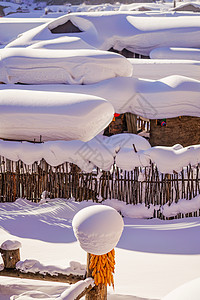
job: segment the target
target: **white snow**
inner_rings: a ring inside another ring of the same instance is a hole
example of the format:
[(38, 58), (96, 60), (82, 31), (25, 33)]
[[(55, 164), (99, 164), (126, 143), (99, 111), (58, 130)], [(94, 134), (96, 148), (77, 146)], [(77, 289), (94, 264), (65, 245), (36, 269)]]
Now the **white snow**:
[(172, 217), (177, 215), (180, 213), (185, 214), (197, 211), (200, 209), (200, 195), (197, 195), (197, 196), (190, 200), (182, 199), (178, 200), (178, 202), (176, 203), (174, 202), (169, 205), (169, 203), (166, 203), (162, 208), (162, 214), (166, 217)]
[(200, 80), (200, 74), (199, 70), (200, 66), (200, 62), (199, 61), (191, 60), (181, 60), (177, 57), (176, 59), (128, 59), (131, 63), (133, 67), (133, 72), (132, 76), (135, 78), (143, 78), (156, 80), (169, 76), (176, 74), (177, 75), (186, 76), (193, 79)]
[(48, 22), (52, 21), (54, 19), (40, 18), (31, 18), (33, 19), (27, 18), (18, 18), (20, 19), (14, 18), (10, 18), (8, 19), (4, 17), (5, 18), (0, 18), (0, 44), (6, 44), (17, 38), (17, 36), (31, 29)]
[(61, 294), (56, 300), (73, 300), (77, 298), (81, 293), (83, 291), (91, 285), (91, 286), (95, 286), (93, 278), (87, 278), (84, 280), (80, 281), (73, 285), (68, 289)]
[(145, 207), (145, 203), (138, 203), (134, 205), (132, 204), (126, 204), (125, 202), (117, 200), (118, 199), (107, 199), (103, 201), (103, 204), (110, 206), (114, 208), (124, 217), (135, 218), (139, 218), (143, 219), (144, 218), (148, 219), (149, 218), (153, 218), (154, 214), (154, 211), (159, 209), (160, 208), (159, 205), (155, 206), (151, 204), (147, 207), (146, 205)]
[(141, 137), (133, 134), (120, 134), (109, 138), (100, 135), (96, 136), (91, 140), (87, 142), (77, 141), (79, 140), (69, 141), (56, 141), (34, 144), (32, 143), (22, 142), (0, 141), (0, 155), (14, 161), (22, 160), (25, 163), (29, 165), (34, 163), (36, 161), (40, 161), (43, 157), (51, 166), (57, 166), (65, 162), (71, 162), (76, 164), (84, 171), (91, 172), (95, 166), (107, 171), (111, 169), (117, 152), (121, 151), (121, 149), (133, 149), (133, 143), (138, 151), (148, 149), (151, 147), (148, 141)]
[(165, 18), (161, 15), (148, 17), (148, 16), (130, 12), (91, 12), (89, 13), (72, 13), (61, 17), (47, 24), (45, 24), (26, 32), (20, 37), (7, 45), (7, 47), (25, 47), (44, 40), (54, 39), (55, 35), (50, 30), (65, 23), (69, 20), (83, 32), (56, 34), (56, 37), (63, 36), (78, 37), (82, 39), (88, 44), (99, 49), (107, 50), (112, 47), (117, 50), (121, 50), (125, 48), (133, 52), (145, 55), (149, 55), (152, 50), (159, 47), (191, 47), (198, 48), (200, 44), (199, 31), (200, 33), (199, 16), (185, 16), (179, 15), (176, 18), (173, 13)]
[(160, 172), (167, 173), (173, 173), (173, 171), (179, 172), (183, 169), (182, 168), (187, 166), (190, 164), (193, 166), (197, 165), (200, 161), (200, 145), (196, 145), (185, 147), (177, 147), (177, 145), (170, 147), (158, 146), (150, 148), (150, 149), (145, 151), (145, 155), (154, 162), (155, 162)]
[(0, 85), (0, 92), (8, 98), (8, 94), (15, 91), (16, 95), (20, 94), (23, 98), (30, 90), (33, 98), (37, 94), (49, 95), (50, 92), (53, 91), (52, 95), (55, 95), (55, 92), (64, 93), (73, 93), (77, 95), (80, 94), (93, 95), (108, 100), (114, 108), (115, 112), (120, 113), (130, 112), (148, 119), (155, 119), (170, 118), (180, 116), (200, 116), (199, 96), (200, 88), (200, 81), (183, 76), (173, 75), (157, 80), (153, 80), (129, 77), (117, 77), (101, 81), (95, 84), (85, 85), (41, 85), (33, 86), (15, 85)]
[(82, 249), (89, 253), (97, 255), (102, 255), (107, 253), (111, 251), (117, 244), (119, 240), (122, 233), (124, 224), (121, 216), (116, 210), (111, 207), (98, 205), (85, 208), (78, 212), (73, 219), (72, 224), (75, 236), (79, 242)]
[(77, 84), (89, 84), (98, 82), (107, 79), (119, 76), (131, 76), (132, 72), (132, 65), (122, 56), (118, 54), (105, 51), (86, 49), (67, 50), (31, 49), (18, 48), (16, 49), (0, 49), (0, 81), (6, 83), (19, 83), (17, 82), (28, 84), (62, 83)]
[[(200, 228), (199, 224), (200, 218), (190, 218), (167, 221), (163, 221), (156, 219), (147, 220), (124, 217), (124, 229), (118, 245), (115, 249), (116, 255), (115, 291), (108, 287), (108, 300), (147, 300), (160, 299), (179, 286), (194, 279), (199, 278), (200, 258), (200, 243), (198, 238)], [(32, 203), (25, 200), (19, 200), (13, 203), (0, 203), (0, 242), (2, 243), (8, 239), (18, 239), (22, 244), (21, 256), (22, 260), (29, 259), (39, 260), (41, 264), (48, 265), (53, 264), (61, 268), (68, 266), (70, 261), (77, 260), (82, 264), (86, 264), (86, 253), (80, 247), (74, 236), (71, 223), (74, 216), (82, 208), (97, 204), (87, 201), (80, 202), (57, 200), (53, 202), (40, 204)], [(0, 276), (0, 296), (1, 300), (9, 300), (12, 295), (16, 295), (14, 299), (24, 296), (20, 300), (44, 299), (53, 300), (61, 295), (65, 290), (70, 288), (67, 284), (5, 277)]]
[(200, 291), (200, 277), (199, 277), (180, 286), (163, 298), (161, 299), (164, 300), (189, 300), (189, 299), (193, 300), (197, 300), (199, 299)]
[[(36, 161), (40, 161), (42, 158), (46, 160), (49, 165), (56, 166), (66, 162), (70, 162), (74, 163), (82, 169), (83, 171), (90, 172), (96, 167), (108, 171), (110, 171), (115, 159), (116, 165), (120, 168), (128, 171), (132, 170), (136, 167), (142, 167), (149, 166), (151, 161), (156, 164), (160, 172), (165, 173), (173, 174), (174, 171), (179, 172), (185, 167), (189, 165), (195, 166), (199, 164), (200, 160), (200, 145), (196, 145), (185, 147), (178, 145), (170, 147), (161, 146), (151, 147), (146, 139), (133, 134), (121, 134), (109, 137), (98, 135), (88, 142), (82, 142), (77, 140), (71, 141), (55, 141), (35, 144), (26, 142), (22, 142), (0, 141), (0, 155), (13, 161), (21, 160), (28, 165), (32, 164)], [(133, 147), (134, 143), (137, 152), (136, 153)]]
[(78, 275), (82, 275), (84, 276), (86, 272), (86, 265), (82, 265), (78, 262), (72, 261), (70, 263), (70, 267), (66, 268), (60, 268), (53, 265), (48, 265), (46, 266), (40, 263), (39, 261), (30, 259), (26, 259), (25, 261), (20, 261), (16, 263), (16, 269), (17, 269), (24, 273), (29, 273), (27, 272), (33, 273), (37, 273), (44, 274), (42, 275), (48, 274), (56, 276), (59, 274), (69, 275), (71, 274)]
[(186, 48), (166, 47), (164, 48), (157, 48), (151, 51), (150, 54), (150, 58), (155, 59), (171, 59), (182, 60), (193, 60), (200, 61), (200, 49), (194, 48)]
[(21, 246), (22, 246), (20, 242), (15, 240), (8, 240), (4, 242), (3, 242), (0, 247), (2, 250), (15, 250), (21, 248)]
[(43, 141), (52, 140), (81, 140), (85, 141), (89, 140), (95, 136), (100, 132), (112, 121), (114, 110), (110, 103), (103, 99), (92, 96), (68, 93), (56, 93), (37, 91), (31, 91), (13, 90), (8, 88), (7, 90), (0, 90), (1, 97), (0, 104), (1, 109), (0, 110), (1, 117), (0, 124), (0, 134), (1, 138), (16, 140)]

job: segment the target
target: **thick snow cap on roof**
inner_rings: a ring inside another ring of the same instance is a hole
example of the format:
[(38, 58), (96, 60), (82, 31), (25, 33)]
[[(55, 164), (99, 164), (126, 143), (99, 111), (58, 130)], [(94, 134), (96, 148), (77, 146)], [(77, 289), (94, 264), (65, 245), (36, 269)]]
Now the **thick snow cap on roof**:
[[(117, 50), (121, 50), (125, 48), (133, 52), (145, 55), (149, 55), (150, 51), (159, 47), (194, 47), (198, 48), (200, 45), (200, 16), (181, 16), (177, 17), (171, 16), (166, 17), (152, 16), (153, 17), (142, 16), (129, 12), (102, 12), (100, 13), (72, 13), (59, 18), (47, 24), (45, 24), (22, 34), (22, 36), (10, 43), (7, 47), (24, 47), (45, 40), (55, 39), (59, 36), (79, 37), (88, 44), (96, 48), (106, 50), (110, 49), (112, 47)], [(71, 32), (53, 34), (51, 30), (68, 22), (69, 20), (82, 32)]]
[(177, 75), (186, 76), (193, 79), (200, 80), (200, 71), (199, 73), (200, 65), (200, 61), (190, 60), (181, 60), (177, 59), (128, 59), (131, 63), (133, 67), (133, 72), (132, 77), (137, 78), (143, 78), (156, 80), (159, 79), (176, 74)]
[(132, 65), (122, 56), (118, 54), (105, 51), (87, 49), (83, 50), (62, 50), (32, 49), (19, 48), (15, 49), (0, 49), (0, 82), (9, 83), (19, 83), (17, 82), (28, 84), (57, 83), (80, 84), (89, 84), (101, 81), (102, 80), (119, 76), (131, 76), (132, 72)]
[(200, 117), (199, 92), (200, 94), (200, 81), (186, 77), (175, 75), (156, 80), (139, 79), (130, 77), (118, 77), (109, 79), (90, 85), (39, 85), (35, 86), (31, 85), (0, 85), (0, 90), (6, 94), (8, 89), (18, 92), (25, 96), (28, 91), (33, 91), (33, 94), (44, 92), (42, 94), (53, 92), (67, 93), (91, 95), (106, 99), (111, 103), (116, 113), (121, 113), (130, 112), (145, 118), (152, 119), (170, 118), (180, 116), (193, 116)]
[[(17, 18), (7, 18), (3, 17), (5, 18), (0, 18), (0, 44), (4, 44), (4, 45), (10, 42), (14, 39), (20, 34), (31, 29), (39, 26), (45, 23), (50, 22), (50, 19), (44, 18)], [(10, 4), (12, 3), (10, 2), (5, 2)]]
[(72, 224), (75, 235), (79, 242), (82, 249), (89, 253), (97, 255), (102, 255), (107, 253), (111, 251), (117, 244), (119, 240), (122, 233), (124, 224), (121, 215), (114, 209), (108, 206), (97, 205), (93, 206), (87, 207), (78, 212), (73, 219)]
[(162, 48), (157, 48), (151, 51), (150, 54), (150, 58), (155, 59), (167, 59), (186, 60), (193, 60), (200, 61), (200, 49), (194, 48), (183, 48), (169, 47), (166, 47)]
[(16, 140), (40, 141), (57, 140), (79, 140), (86, 141), (91, 139), (104, 129), (112, 120), (114, 112), (112, 105), (104, 99), (93, 96), (86, 95), (54, 92), (50, 92), (8, 89), (0, 89), (0, 137), (2, 138)]

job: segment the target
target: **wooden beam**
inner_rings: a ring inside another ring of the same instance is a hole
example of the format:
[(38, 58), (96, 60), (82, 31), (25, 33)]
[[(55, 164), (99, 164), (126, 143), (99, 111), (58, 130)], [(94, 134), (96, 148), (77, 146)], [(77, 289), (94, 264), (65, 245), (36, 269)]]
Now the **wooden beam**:
[(21, 278), (26, 279), (40, 280), (47, 281), (62, 282), (66, 283), (73, 284), (81, 280), (84, 280), (85, 276), (81, 275), (73, 275), (75, 274), (65, 275), (61, 274), (55, 275), (46, 274), (44, 275), (39, 273), (35, 273), (27, 272), (29, 273), (24, 273), (19, 270), (15, 269), (8, 269), (4, 268), (1, 272), (0, 270), (0, 276), (4, 276)]

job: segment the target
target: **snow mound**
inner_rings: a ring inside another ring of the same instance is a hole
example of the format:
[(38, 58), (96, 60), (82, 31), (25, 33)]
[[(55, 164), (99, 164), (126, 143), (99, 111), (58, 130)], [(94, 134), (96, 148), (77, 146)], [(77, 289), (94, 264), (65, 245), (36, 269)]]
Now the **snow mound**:
[(126, 58), (118, 54), (105, 51), (89, 49), (64, 50), (42, 49), (18, 48), (13, 49), (0, 49), (0, 82), (9, 83), (40, 84), (60, 83), (71, 84), (92, 84), (107, 79), (119, 76), (132, 76), (132, 66)]
[(64, 275), (68, 275), (72, 274), (77, 275), (83, 275), (84, 277), (86, 270), (86, 266), (84, 265), (82, 265), (78, 262), (73, 262), (75, 261), (70, 262), (70, 267), (63, 269), (65, 268), (60, 268), (52, 265), (46, 266), (45, 266), (38, 261), (36, 260), (27, 259), (24, 261), (20, 261), (16, 263), (16, 269), (17, 269), (24, 273), (28, 273), (28, 272), (32, 273), (49, 274), (53, 276), (54, 275), (62, 274)]
[(197, 278), (184, 284), (177, 288), (171, 292), (166, 296), (161, 299), (162, 300), (199, 300), (200, 290), (200, 278)]
[(169, 47), (166, 47), (162, 48), (157, 48), (151, 51), (150, 54), (150, 58), (155, 59), (168, 59), (187, 60), (193, 60), (200, 61), (200, 49), (194, 48), (183, 48)]
[(186, 199), (181, 199), (176, 203), (174, 202), (169, 205), (169, 203), (167, 203), (163, 206), (162, 207), (162, 214), (166, 217), (172, 217), (177, 215), (180, 213), (185, 214), (195, 212), (199, 210), (200, 208), (200, 195), (197, 195), (197, 196), (190, 200)]
[(46, 300), (55, 300), (55, 297), (51, 297), (47, 294), (43, 292), (37, 291), (27, 291), (29, 292), (25, 292), (19, 295), (14, 295), (10, 297), (10, 300), (37, 300), (41, 299)]
[(123, 230), (123, 220), (119, 213), (114, 209), (110, 207), (106, 206), (98, 205), (85, 208), (78, 212), (73, 219), (72, 224), (75, 236), (79, 242), (82, 249), (89, 253), (97, 255), (102, 255), (107, 253), (111, 251), (117, 244), (119, 240)]
[(2, 250), (15, 250), (21, 248), (22, 246), (20, 242), (15, 240), (8, 240), (4, 242), (3, 242), (0, 247)]
[(81, 140), (86, 141), (91, 139), (104, 129), (112, 120), (114, 112), (112, 105), (104, 99), (98, 98), (93, 96), (67, 93), (56, 93), (37, 91), (8, 89), (4, 90), (0, 90), (0, 114), (1, 118), (0, 123), (0, 137), (3, 138), (15, 140), (43, 141), (54, 140)]

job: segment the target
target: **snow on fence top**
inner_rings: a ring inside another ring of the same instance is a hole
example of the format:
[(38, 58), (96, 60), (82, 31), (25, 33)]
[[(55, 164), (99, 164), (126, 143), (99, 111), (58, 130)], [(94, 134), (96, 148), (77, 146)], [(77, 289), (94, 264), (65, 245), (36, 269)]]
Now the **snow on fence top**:
[[(19, 38), (8, 44), (8, 47), (15, 47), (28, 46), (43, 40), (51, 40), (59, 36), (72, 36), (81, 38), (88, 44), (99, 49), (109, 50), (112, 46), (115, 49), (120, 51), (125, 48), (133, 52), (145, 55), (149, 55), (150, 51), (159, 47), (194, 47), (198, 48), (200, 44), (200, 16), (186, 16), (172, 17), (172, 15), (167, 17), (143, 17), (130, 12), (109, 12), (93, 13), (89, 13), (72, 13), (59, 18), (47, 24), (42, 25), (22, 34)], [(77, 29), (72, 34), (70, 30), (63, 29), (66, 25), (69, 20)], [(56, 30), (56, 34), (51, 32)]]
[(0, 125), (0, 136), (3, 138), (15, 140), (43, 141), (50, 140), (81, 140), (86, 141), (91, 139), (104, 129), (112, 120), (114, 114), (114, 110), (111, 104), (104, 99), (94, 96), (66, 93), (34, 91), (28, 90), (26, 91), (11, 89), (0, 90), (0, 114), (1, 118)]
[(5, 250), (15, 250), (21, 248), (21, 243), (19, 241), (13, 240), (7, 240), (1, 244), (0, 249)]
[[(63, 141), (47, 142), (39, 144), (34, 144), (26, 142), (16, 142), (0, 141), (0, 155), (13, 161), (21, 160), (25, 163), (30, 165), (36, 161), (40, 161), (42, 158), (46, 160), (49, 165), (57, 166), (65, 162), (70, 162), (75, 164), (86, 172), (91, 172), (96, 166), (106, 171), (111, 170), (114, 161), (118, 167), (124, 170), (130, 171), (137, 167), (141, 167), (150, 166), (150, 161), (154, 162), (157, 166), (160, 172), (167, 173), (180, 172), (182, 168), (190, 165), (195, 166), (200, 163), (200, 145), (195, 145), (183, 148), (181, 145), (176, 145), (172, 147), (165, 147), (159, 146), (151, 148), (148, 142), (143, 138), (133, 134), (121, 134), (109, 137), (98, 136), (86, 143), (79, 141)], [(136, 153), (133, 147), (133, 143), (135, 145)]]
[[(108, 100), (114, 108), (114, 112), (121, 113), (130, 112), (145, 118), (152, 119), (170, 118), (180, 116), (189, 116), (200, 117), (199, 92), (200, 94), (200, 81), (185, 77), (176, 75), (174, 75), (157, 80), (151, 80), (128, 77), (118, 77), (106, 80), (90, 85), (39, 85), (35, 86), (27, 85), (0, 85), (0, 108), (4, 106), (4, 101), (11, 102), (10, 95), (15, 95), (16, 99), (24, 98), (27, 106), (32, 106), (33, 99), (39, 96), (41, 100), (44, 94), (47, 100), (49, 96), (51, 99), (56, 97), (56, 103), (61, 96), (61, 100), (65, 92), (66, 98), (71, 97), (69, 93), (73, 93), (78, 101), (78, 96), (83, 97), (84, 96), (79, 94), (86, 94), (87, 97), (95, 96)], [(5, 114), (1, 108), (0, 114), (3, 116)], [(46, 114), (48, 111), (48, 106), (47, 108)]]
[(93, 49), (62, 50), (33, 49), (16, 48), (18, 49), (0, 49), (0, 82), (9, 83), (41, 84), (50, 83), (86, 84), (90, 84), (98, 82), (102, 80), (119, 76), (131, 76), (132, 72), (132, 65), (128, 60), (119, 54)]
[(157, 48), (151, 51), (150, 54), (150, 58), (155, 59), (168, 59), (187, 60), (193, 60), (200, 61), (200, 49), (196, 48), (183, 48), (169, 47), (166, 47), (162, 48)]

